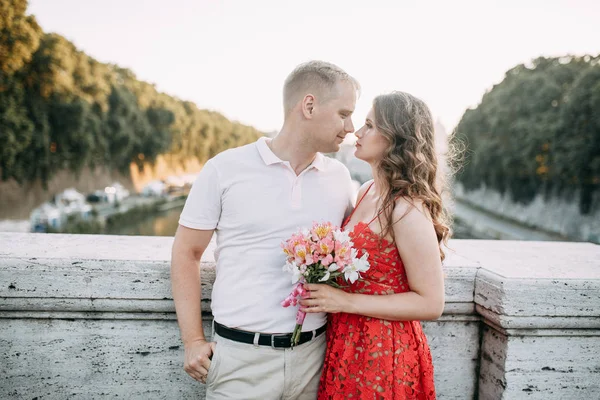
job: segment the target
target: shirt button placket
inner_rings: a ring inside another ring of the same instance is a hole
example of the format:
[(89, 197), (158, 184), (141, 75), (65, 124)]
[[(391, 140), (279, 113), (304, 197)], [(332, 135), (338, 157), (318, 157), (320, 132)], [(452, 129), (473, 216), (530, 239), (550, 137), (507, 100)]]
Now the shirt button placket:
[(292, 209), (296, 209), (300, 208), (301, 204), (301, 186), (300, 188), (301, 182), (301, 176), (297, 176), (294, 180), (293, 182), (292, 189)]

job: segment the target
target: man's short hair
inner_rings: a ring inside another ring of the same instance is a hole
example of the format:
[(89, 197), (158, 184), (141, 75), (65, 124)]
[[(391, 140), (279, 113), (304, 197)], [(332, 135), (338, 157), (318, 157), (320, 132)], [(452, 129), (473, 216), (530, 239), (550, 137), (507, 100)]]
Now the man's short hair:
[(318, 100), (325, 102), (332, 98), (335, 94), (333, 90), (337, 82), (342, 81), (347, 81), (351, 83), (357, 91), (360, 91), (360, 86), (357, 80), (336, 65), (322, 61), (314, 60), (299, 65), (289, 74), (285, 81), (283, 91), (284, 113), (286, 117), (293, 108), (306, 94), (311, 93), (317, 96)]

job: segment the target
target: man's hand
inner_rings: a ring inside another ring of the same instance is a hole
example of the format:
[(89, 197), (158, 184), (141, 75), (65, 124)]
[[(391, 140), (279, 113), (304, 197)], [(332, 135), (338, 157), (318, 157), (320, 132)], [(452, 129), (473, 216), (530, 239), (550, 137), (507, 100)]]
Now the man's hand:
[(172, 292), (183, 343), (185, 348), (184, 369), (191, 377), (200, 382), (205, 382), (211, 359), (216, 343), (210, 343), (205, 340), (202, 325), (200, 274), (199, 266), (202, 255), (209, 244), (214, 230), (195, 230), (180, 225), (177, 230), (173, 244), (171, 269)]
[(202, 383), (206, 383), (207, 374), (211, 364), (211, 359), (216, 347), (216, 342), (208, 342), (202, 338), (191, 342), (185, 346), (185, 351), (184, 370), (194, 379)]

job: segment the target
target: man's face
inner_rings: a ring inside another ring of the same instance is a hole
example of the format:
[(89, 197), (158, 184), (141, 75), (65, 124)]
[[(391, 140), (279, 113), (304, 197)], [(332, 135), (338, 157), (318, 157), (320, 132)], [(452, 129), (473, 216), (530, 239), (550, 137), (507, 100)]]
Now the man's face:
[(325, 153), (335, 152), (339, 151), (342, 142), (347, 134), (353, 132), (354, 128), (351, 117), (355, 109), (356, 97), (356, 89), (352, 83), (345, 81), (341, 81), (336, 84), (332, 90), (329, 99), (324, 102), (318, 102), (314, 108), (314, 113), (311, 123), (311, 137), (317, 151)]

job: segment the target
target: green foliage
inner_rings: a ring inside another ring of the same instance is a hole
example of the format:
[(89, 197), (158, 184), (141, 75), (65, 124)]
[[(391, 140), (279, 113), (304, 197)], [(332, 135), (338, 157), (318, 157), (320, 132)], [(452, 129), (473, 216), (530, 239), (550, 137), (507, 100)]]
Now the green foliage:
[(474, 189), (484, 184), (503, 193), (509, 191), (515, 201), (529, 202), (539, 193), (550, 195), (558, 192), (569, 193), (580, 192), (581, 212), (588, 213), (594, 193), (600, 190), (600, 57), (580, 57), (538, 58), (530, 65), (519, 65), (507, 72), (503, 81), (486, 93), (477, 107), (466, 111), (454, 132), (453, 140), (467, 142), (467, 161), (456, 177), (468, 189)]
[(26, 15), (27, 1), (5, 0), (0, 3), (0, 167), (2, 180), (13, 178), (20, 182), (40, 180), (45, 184), (57, 170), (68, 168), (76, 173), (86, 166), (104, 165), (127, 173), (132, 162), (143, 168), (144, 163), (153, 163), (159, 155), (168, 155), (167, 159), (181, 164), (194, 157), (202, 163), (220, 151), (252, 142), (262, 135), (257, 130), (228, 120), (220, 114), (198, 109), (195, 105), (158, 92), (153, 85), (137, 80), (132, 72), (114, 65), (100, 63), (75, 48), (73, 44), (57, 34), (43, 34), (33, 17)]
[(4, 76), (11, 75), (23, 67), (31, 58), (38, 46), (41, 30), (34, 17), (25, 15), (27, 4), (27, 0), (2, 0), (0, 3), (0, 73)]

